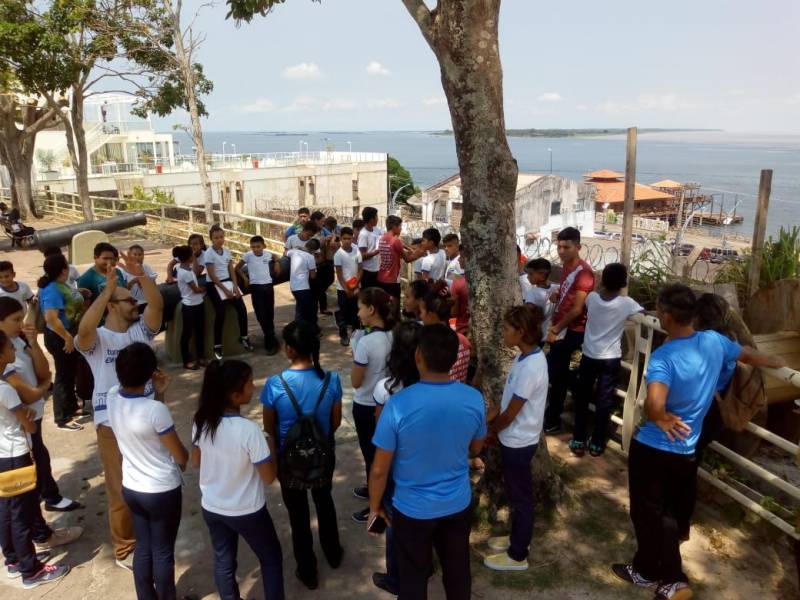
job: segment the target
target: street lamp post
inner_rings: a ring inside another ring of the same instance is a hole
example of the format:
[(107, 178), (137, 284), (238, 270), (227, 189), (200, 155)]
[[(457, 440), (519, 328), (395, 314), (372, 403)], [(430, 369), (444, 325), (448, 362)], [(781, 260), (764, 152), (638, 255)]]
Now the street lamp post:
[(236, 150), (236, 145), (233, 143), (231, 144), (233, 149), (232, 152), (232, 154), (235, 160)]
[(553, 161), (552, 148), (548, 148), (549, 158), (550, 167), (549, 171), (551, 175), (553, 171)]

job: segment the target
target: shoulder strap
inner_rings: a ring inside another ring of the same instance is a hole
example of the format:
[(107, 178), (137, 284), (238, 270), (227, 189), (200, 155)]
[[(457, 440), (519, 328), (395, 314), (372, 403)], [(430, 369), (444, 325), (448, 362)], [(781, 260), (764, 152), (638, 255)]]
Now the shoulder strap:
[(331, 376), (331, 372), (326, 372), (321, 390), (315, 406), (315, 413), (325, 396), (330, 382)]
[(282, 374), (278, 374), (279, 378), (285, 391), (293, 406), (297, 414), (298, 418), (302, 418), (303, 414), (301, 410), (298, 402), (294, 394), (286, 380), (284, 378)]

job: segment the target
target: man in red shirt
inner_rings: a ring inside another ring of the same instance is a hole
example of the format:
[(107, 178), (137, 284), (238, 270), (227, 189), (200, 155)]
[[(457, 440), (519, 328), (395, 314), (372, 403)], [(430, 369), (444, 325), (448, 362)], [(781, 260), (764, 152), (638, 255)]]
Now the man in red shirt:
[(402, 220), (399, 216), (389, 215), (386, 220), (386, 233), (379, 238), (378, 245), (380, 264), (377, 278), (378, 286), (398, 301), (398, 308), (401, 292), (401, 287), (399, 281), (399, 275), (401, 264), (401, 259), (408, 263), (412, 262), (422, 256), (404, 245), (400, 237), (402, 226)]
[(554, 433), (559, 431), (561, 426), (561, 414), (568, 386), (571, 355), (582, 347), (586, 321), (585, 301), (588, 294), (594, 289), (595, 283), (594, 273), (591, 266), (578, 256), (581, 247), (579, 230), (569, 226), (559, 232), (557, 237), (558, 253), (562, 263), (562, 273), (559, 290), (555, 301), (555, 309), (546, 341), (550, 343), (550, 349), (547, 357), (549, 376), (551, 387), (549, 401), (545, 414), (544, 429), (545, 433)]
[[(469, 290), (465, 274), (453, 279), (450, 285), (450, 291), (455, 303), (453, 311), (456, 318), (456, 332), (468, 336), (470, 314), (469, 311)], [(458, 260), (462, 271), (465, 269), (465, 259), (462, 247)]]

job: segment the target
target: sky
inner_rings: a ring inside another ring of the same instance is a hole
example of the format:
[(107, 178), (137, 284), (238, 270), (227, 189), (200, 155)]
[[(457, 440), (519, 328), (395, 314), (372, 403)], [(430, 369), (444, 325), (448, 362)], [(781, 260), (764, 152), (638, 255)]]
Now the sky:
[[(715, 128), (743, 132), (800, 133), (800, 3), (795, 0), (774, 0), (762, 3), (749, 0), (673, 0), (669, 2), (570, 0), (566, 1), (504, 0), (501, 11), (500, 43), (503, 68), (506, 124), (511, 128), (587, 128), (606, 127)], [(203, 125), (210, 131), (292, 131), (437, 130), (451, 127), (436, 60), (400, 0), (288, 0), (267, 16), (239, 26), (225, 19), (225, 0), (217, 0), (217, 5), (200, 10), (193, 27), (207, 36), (198, 56), (215, 88), (206, 101), (210, 116)], [(178, 113), (157, 121), (162, 130), (186, 119)], [(196, 0), (184, 1), (184, 20), (189, 21), (192, 7), (201, 4)]]

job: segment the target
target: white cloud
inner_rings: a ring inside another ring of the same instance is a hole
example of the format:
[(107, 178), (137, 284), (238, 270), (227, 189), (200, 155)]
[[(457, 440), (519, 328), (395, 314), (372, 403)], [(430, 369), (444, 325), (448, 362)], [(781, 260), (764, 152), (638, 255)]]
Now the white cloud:
[(388, 76), (390, 73), (389, 69), (384, 66), (379, 62), (374, 60), (369, 62), (366, 68), (366, 72), (370, 75), (377, 76)]
[(366, 104), (367, 108), (372, 109), (392, 109), (401, 107), (403, 103), (395, 99), (389, 98), (381, 99), (368, 100)]
[(262, 113), (274, 110), (274, 103), (270, 99), (264, 98), (258, 98), (252, 103), (245, 105), (240, 108), (241, 111), (247, 113)]
[(297, 80), (316, 80), (322, 78), (322, 73), (318, 65), (313, 62), (302, 62), (302, 63), (284, 68), (282, 72), (282, 76), (284, 79)]
[(423, 104), (426, 106), (442, 106), (447, 105), (447, 98), (443, 95), (438, 96), (434, 96), (423, 100)]
[(537, 101), (542, 102), (559, 102), (562, 98), (559, 93), (555, 92), (549, 92), (541, 94), (537, 97)]
[(294, 98), (290, 104), (283, 109), (286, 111), (291, 112), (309, 110), (313, 108), (317, 105), (317, 101), (315, 98), (308, 96), (302, 95)]

